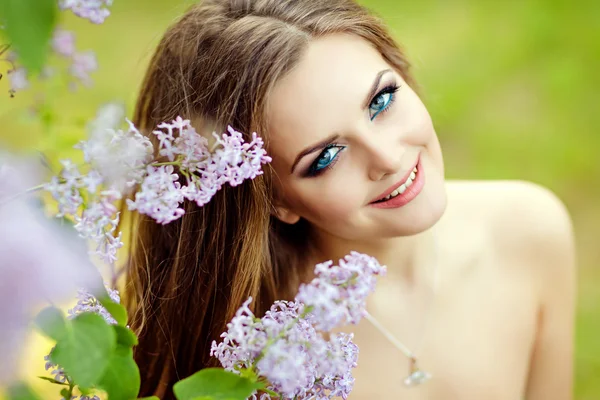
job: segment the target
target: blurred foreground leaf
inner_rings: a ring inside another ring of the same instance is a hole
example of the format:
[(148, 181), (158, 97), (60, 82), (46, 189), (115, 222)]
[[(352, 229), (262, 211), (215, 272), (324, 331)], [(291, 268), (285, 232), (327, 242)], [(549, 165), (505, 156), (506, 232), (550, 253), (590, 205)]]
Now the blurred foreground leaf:
[(61, 366), (74, 382), (82, 388), (89, 388), (98, 382), (103, 375), (110, 361), (116, 346), (116, 335), (111, 326), (107, 324), (100, 315), (88, 313), (84, 313), (79, 315), (67, 324), (67, 333), (65, 337), (58, 341), (51, 355), (52, 362)]
[(59, 341), (67, 335), (67, 325), (62, 312), (56, 307), (51, 306), (44, 309), (36, 316), (35, 323), (41, 331), (49, 337), (56, 341)]
[(18, 55), (20, 62), (29, 73), (39, 73), (45, 63), (53, 30), (57, 19), (57, 0), (0, 0), (0, 24), (5, 26), (6, 37)]
[(100, 381), (99, 386), (105, 390), (109, 395), (109, 400), (132, 400), (136, 399), (140, 389), (141, 381), (139, 370), (133, 358), (133, 352), (130, 347), (119, 345), (112, 355), (109, 361), (104, 375)]
[(175, 394), (178, 400), (244, 400), (250, 396), (254, 391), (264, 388), (263, 384), (257, 382), (228, 371), (217, 368), (208, 368), (200, 371), (191, 376), (176, 383), (173, 388)]
[(112, 325), (116, 335), (117, 344), (123, 346), (128, 347), (132, 347), (138, 344), (138, 340), (136, 335), (128, 328), (123, 326), (117, 325)]
[(112, 301), (107, 293), (106, 294), (98, 297), (98, 300), (106, 309), (117, 322), (121, 326), (126, 326), (127, 322), (127, 313), (125, 308), (123, 305), (116, 303)]

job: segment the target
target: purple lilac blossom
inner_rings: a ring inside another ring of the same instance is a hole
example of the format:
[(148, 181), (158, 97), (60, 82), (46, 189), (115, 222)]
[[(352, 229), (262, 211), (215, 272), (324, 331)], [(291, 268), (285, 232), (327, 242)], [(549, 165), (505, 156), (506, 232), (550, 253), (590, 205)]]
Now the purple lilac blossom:
[[(246, 368), (255, 368), (258, 375), (266, 378), (270, 384), (269, 389), (278, 393), (285, 399), (330, 399), (335, 396), (346, 398), (352, 389), (353, 379), (350, 370), (356, 366), (358, 347), (351, 342), (352, 335), (334, 334), (328, 342), (314, 328), (309, 319), (305, 318), (304, 306), (298, 302), (276, 301), (262, 319), (257, 319), (249, 308), (251, 297), (240, 308), (228, 326), (227, 332), (223, 333), (221, 343), (212, 342), (211, 355), (218, 358), (225, 370), (236, 372)], [(251, 399), (266, 399), (271, 397), (265, 394), (259, 395), (255, 393)]]
[(28, 88), (30, 83), (27, 78), (27, 71), (22, 67), (20, 67), (9, 71), (8, 76), (10, 83), (10, 90), (13, 92), (24, 90)]
[(330, 331), (334, 328), (344, 323), (357, 324), (364, 315), (367, 296), (375, 290), (376, 276), (385, 274), (386, 267), (380, 265), (376, 259), (367, 255), (356, 252), (352, 252), (339, 261), (339, 266), (334, 266), (331, 261), (315, 265), (315, 277), (311, 283), (301, 285), (297, 295), (295, 299), (310, 308), (316, 330), (325, 331)]
[(72, 215), (76, 214), (83, 203), (83, 198), (80, 189), (84, 187), (83, 177), (76, 165), (69, 160), (61, 160), (62, 169), (59, 176), (53, 176), (48, 184), (45, 185), (45, 190), (51, 193), (52, 197), (57, 201), (58, 209), (57, 217), (63, 217), (66, 215)]
[(183, 202), (184, 197), (181, 191), (181, 185), (178, 181), (179, 176), (175, 173), (172, 165), (156, 167), (147, 166), (147, 174), (142, 183), (140, 189), (135, 195), (135, 200), (127, 199), (127, 203), (129, 210), (137, 210), (140, 214), (144, 214), (150, 216), (161, 224), (167, 224), (179, 218), (184, 214), (184, 210), (178, 206)]
[(73, 32), (58, 28), (53, 32), (52, 43), (52, 48), (55, 53), (64, 57), (72, 57), (75, 52), (75, 36)]
[(103, 181), (104, 185), (125, 194), (135, 185), (142, 182), (146, 172), (146, 168), (153, 159), (153, 147), (149, 139), (141, 134), (128, 119), (129, 129), (125, 131), (117, 129), (124, 114), (123, 106), (116, 104), (107, 104), (99, 109), (95, 119), (88, 125), (88, 139), (79, 143), (75, 147), (83, 152), (84, 160), (99, 176)]
[(110, 11), (106, 8), (112, 4), (112, 0), (59, 0), (59, 6), (62, 10), (71, 9), (76, 16), (90, 20), (92, 23), (99, 24), (103, 23), (106, 18), (110, 15)]
[(95, 53), (92, 51), (87, 51), (83, 52), (79, 52), (72, 55), (71, 59), (72, 63), (69, 69), (70, 74), (75, 78), (81, 82), (85, 86), (91, 86), (93, 82), (92, 81), (89, 74), (97, 69), (98, 65)]
[[(179, 207), (184, 198), (195, 202), (200, 206), (205, 205), (224, 184), (228, 183), (232, 186), (239, 185), (244, 179), (252, 179), (263, 173), (260, 165), (272, 161), (262, 147), (264, 143), (254, 132), (251, 143), (244, 143), (241, 133), (228, 126), (229, 135), (224, 134), (220, 137), (215, 134), (217, 150), (210, 152), (207, 146), (208, 141), (196, 132), (189, 120), (178, 117), (170, 123), (161, 123), (153, 133), (159, 141), (158, 153), (167, 159), (166, 165), (148, 166), (140, 189), (135, 195), (135, 200), (127, 199), (129, 208), (151, 217), (160, 223), (165, 224), (179, 218), (184, 214), (184, 210)], [(183, 186), (179, 181), (179, 177), (172, 164), (179, 166), (180, 171), (186, 178), (186, 182)]]
[(31, 203), (25, 190), (34, 185), (34, 180), (26, 171), (26, 164), (3, 156), (0, 162), (0, 277), (0, 318), (2, 325), (0, 332), (0, 353), (3, 357), (3, 361), (0, 365), (0, 381), (7, 382), (15, 377), (16, 365), (26, 332), (34, 309), (48, 302), (59, 303), (74, 295), (77, 288), (84, 287), (94, 290), (102, 286), (100, 276), (86, 255), (84, 243), (65, 227), (52, 220), (45, 217), (40, 207)]

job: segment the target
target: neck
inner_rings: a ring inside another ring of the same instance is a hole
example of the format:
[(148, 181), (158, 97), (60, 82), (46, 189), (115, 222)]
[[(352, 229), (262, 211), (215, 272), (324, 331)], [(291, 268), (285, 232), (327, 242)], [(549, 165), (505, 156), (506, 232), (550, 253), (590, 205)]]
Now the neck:
[(342, 239), (320, 231), (314, 233), (315, 263), (331, 260), (335, 262), (352, 251), (364, 253), (374, 257), (383, 265), (388, 267), (386, 280), (400, 281), (410, 287), (430, 280), (433, 266), (437, 255), (434, 227), (414, 235), (380, 239), (369, 241), (355, 241)]

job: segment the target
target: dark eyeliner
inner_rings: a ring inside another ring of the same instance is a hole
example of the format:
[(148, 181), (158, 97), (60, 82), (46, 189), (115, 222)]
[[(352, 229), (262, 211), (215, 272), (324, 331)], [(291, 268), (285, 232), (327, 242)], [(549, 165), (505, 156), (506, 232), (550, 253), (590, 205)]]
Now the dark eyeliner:
[(395, 83), (387, 85), (378, 92), (372, 99), (369, 105), (369, 111), (374, 100), (381, 96), (385, 94), (390, 94), (391, 96), (390, 100), (383, 109), (378, 111), (372, 116), (369, 118), (372, 120), (377, 116), (382, 113), (386, 112), (388, 110), (395, 100), (395, 93), (399, 90), (400, 86)]
[[(303, 176), (308, 177), (314, 177), (320, 175), (328, 169), (333, 167), (333, 165), (337, 162), (339, 154), (344, 150), (346, 146), (341, 145), (334, 143), (328, 145), (320, 152), (318, 157), (313, 161), (308, 169)], [(326, 166), (321, 169), (317, 169), (317, 165), (319, 161), (327, 151), (332, 148), (341, 148), (336, 154), (332, 161)]]

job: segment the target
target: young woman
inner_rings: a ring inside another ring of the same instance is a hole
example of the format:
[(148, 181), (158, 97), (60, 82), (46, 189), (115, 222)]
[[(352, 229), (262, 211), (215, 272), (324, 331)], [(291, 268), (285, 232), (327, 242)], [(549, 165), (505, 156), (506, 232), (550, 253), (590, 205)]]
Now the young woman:
[[(147, 132), (178, 115), (191, 119), (198, 132), (224, 131), (228, 124), (245, 133), (259, 132), (273, 160), (264, 175), (237, 187), (225, 187), (204, 208), (187, 202), (185, 217), (164, 227), (145, 217), (134, 217), (126, 298), (140, 342), (134, 353), (142, 374), (142, 394), (173, 400), (171, 385), (204, 367), (219, 365), (209, 354), (210, 342), (217, 340), (238, 307), (252, 295), (256, 313), (262, 313), (274, 300), (293, 298), (300, 282), (309, 280), (315, 263), (339, 258), (353, 250), (372, 255), (389, 268), (367, 307), (374, 319), (350, 327), (360, 348), (353, 399), (496, 399), (563, 400), (571, 398), (574, 300), (574, 252), (570, 220), (561, 202), (550, 192), (531, 183), (506, 181), (488, 182), (445, 181), (441, 150), (428, 112), (415, 91), (406, 58), (380, 20), (350, 0), (202, 0), (170, 27), (158, 47), (143, 83), (133, 121)], [(402, 385), (413, 364), (397, 347), (405, 347), (432, 379), (413, 388)], [(378, 324), (396, 339), (389, 342), (373, 324)]]

